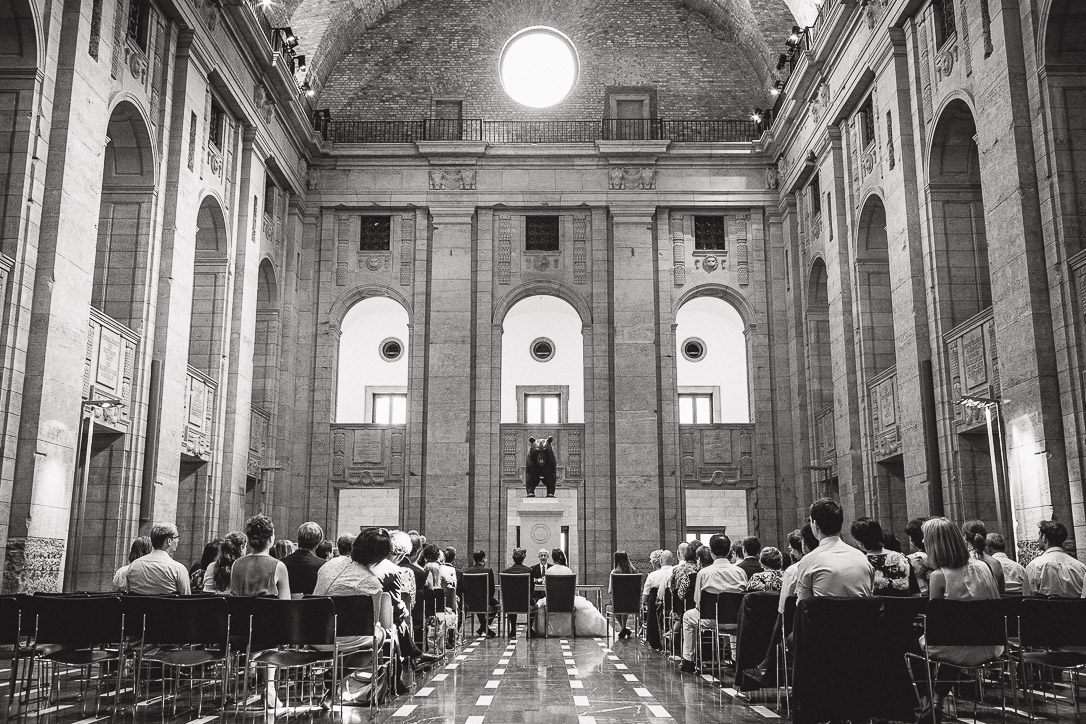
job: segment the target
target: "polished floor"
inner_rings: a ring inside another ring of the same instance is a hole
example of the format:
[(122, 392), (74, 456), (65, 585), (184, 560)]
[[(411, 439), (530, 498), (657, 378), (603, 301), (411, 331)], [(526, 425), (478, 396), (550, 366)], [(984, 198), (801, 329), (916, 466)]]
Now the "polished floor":
[[(589, 724), (649, 722), (658, 724), (723, 722), (737, 724), (785, 719), (783, 709), (777, 708), (775, 691), (756, 692), (750, 697), (735, 692), (728, 677), (719, 681), (710, 676), (683, 675), (661, 655), (639, 642), (583, 638), (526, 640), (522, 634), (518, 639), (476, 638), (449, 655), (448, 661), (423, 674), (408, 678), (412, 691), (383, 706), (373, 717), (369, 709), (345, 707), (328, 712), (307, 708), (280, 709), (277, 717), (267, 716), (268, 720), (329, 722), (333, 724), (360, 724), (374, 722), (397, 724), (545, 724)], [(187, 707), (188, 697), (174, 716), (170, 702), (164, 708), (162, 696), (136, 703), (136, 722), (168, 721), (172, 724), (209, 724), (216, 721), (258, 720), (266, 717), (257, 711), (216, 715), (211, 697), (205, 702), (203, 717)], [(64, 687), (59, 703), (37, 715), (23, 716), (18, 719), (58, 721), (64, 724), (92, 724), (109, 720), (109, 715), (85, 716), (81, 712), (78, 688)], [(1046, 722), (1075, 722), (1070, 686), (1058, 685), (1033, 695), (1038, 720)], [(980, 724), (999, 721), (1027, 721), (1026, 704), (1020, 703), (1021, 710), (1002, 712), (990, 704), (973, 720), (971, 702), (959, 702), (959, 721)], [(0, 700), (6, 699), (7, 683), (0, 685)], [(130, 711), (122, 719), (133, 721)]]

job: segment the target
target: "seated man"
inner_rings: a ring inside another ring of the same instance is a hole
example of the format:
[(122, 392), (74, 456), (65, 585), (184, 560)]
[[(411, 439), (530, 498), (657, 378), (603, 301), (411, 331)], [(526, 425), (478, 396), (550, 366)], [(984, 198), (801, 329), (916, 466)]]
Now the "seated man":
[(324, 540), (323, 531), (316, 522), (305, 522), (298, 528), (298, 550), (286, 556), (282, 560), (287, 569), (292, 596), (299, 597), (313, 594), (319, 570), (326, 561), (315, 554), (316, 548)]
[[(741, 593), (747, 581), (747, 574), (729, 561), (728, 557), (731, 547), (731, 542), (727, 535), (720, 534), (710, 537), (709, 547), (713, 560), (711, 565), (699, 571), (696, 576), (694, 596), (695, 608), (686, 611), (683, 616), (682, 657), (681, 671), (685, 673), (695, 673), (694, 655), (700, 638), (698, 634), (699, 627), (713, 629), (716, 625), (715, 618), (705, 618), (699, 610), (702, 592), (711, 592), (715, 593), (732, 592)], [(704, 612), (708, 615), (712, 612)]]
[(486, 553), (480, 549), (473, 553), (474, 564), (465, 570), (465, 575), (484, 573), (488, 575), (488, 596), (489, 614), (478, 613), (479, 629), (475, 632), (480, 635), (485, 634), (489, 638), (497, 637), (497, 633), (491, 627), (494, 617), (494, 612), (497, 608), (498, 603), (495, 597), (495, 575), (493, 569), (488, 566)]
[(656, 591), (655, 604), (657, 610), (648, 612), (647, 628), (646, 633), (649, 645), (654, 649), (658, 650), (662, 648), (661, 627), (659, 612), (663, 607), (665, 599), (665, 591), (673, 571), (676, 562), (670, 550), (657, 550), (650, 554), (650, 562), (655, 568), (646, 577), (642, 592), (642, 605), (647, 607), (652, 591)]
[(1010, 595), (1032, 596), (1032, 588), (1024, 566), (1008, 557), (1005, 552), (1005, 537), (998, 533), (989, 533), (986, 538), (986, 544), (989, 554), (999, 562), (1004, 573), (1005, 581), (1005, 594)]
[(763, 571), (763, 567), (760, 562), (759, 557), (762, 547), (760, 539), (755, 536), (748, 536), (742, 540), (741, 545), (744, 556), (742, 560), (738, 561), (736, 565), (747, 574), (748, 579)]
[(190, 594), (190, 580), (187, 568), (181, 563), (172, 559), (172, 554), (177, 548), (179, 537), (176, 527), (170, 524), (154, 524), (151, 530), (150, 536), (152, 552), (133, 561), (119, 584), (119, 590), (128, 593), (140, 595), (153, 595)]
[(802, 558), (796, 566), (796, 596), (800, 600), (821, 596), (850, 597), (864, 597), (873, 595), (875, 570), (864, 553), (840, 539), (840, 533), (843, 523), (843, 511), (837, 502), (829, 498), (821, 498), (810, 505), (810, 522), (812, 531), (819, 542), (817, 548)]
[[(531, 575), (532, 569), (524, 565), (524, 561), (526, 557), (526, 549), (522, 548), (515, 548), (512, 553), (513, 564), (501, 572), (505, 574), (524, 574)], [(516, 629), (516, 615), (507, 615), (507, 630), (510, 638), (515, 638)]]
[(1044, 553), (1031, 561), (1025, 568), (1033, 594), (1054, 597), (1078, 598), (1083, 596), (1084, 584), (1086, 577), (1086, 565), (1067, 553), (1062, 547), (1069, 534), (1064, 524), (1053, 520), (1046, 520), (1039, 523), (1039, 544), (1044, 549)]

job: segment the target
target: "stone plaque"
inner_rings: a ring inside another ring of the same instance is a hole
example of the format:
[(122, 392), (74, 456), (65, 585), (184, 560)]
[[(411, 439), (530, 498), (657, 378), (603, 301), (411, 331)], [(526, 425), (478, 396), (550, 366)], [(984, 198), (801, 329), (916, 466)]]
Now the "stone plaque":
[(102, 327), (100, 334), (96, 383), (111, 390), (117, 390), (120, 382), (121, 345), (121, 339), (118, 334)]
[(987, 382), (987, 367), (983, 331), (983, 327), (979, 327), (967, 332), (962, 341), (962, 345), (964, 361), (964, 368), (965, 386), (967, 390), (973, 390)]
[(204, 420), (206, 400), (206, 388), (197, 378), (189, 378), (190, 387), (189, 394), (188, 424), (197, 429), (202, 430)]

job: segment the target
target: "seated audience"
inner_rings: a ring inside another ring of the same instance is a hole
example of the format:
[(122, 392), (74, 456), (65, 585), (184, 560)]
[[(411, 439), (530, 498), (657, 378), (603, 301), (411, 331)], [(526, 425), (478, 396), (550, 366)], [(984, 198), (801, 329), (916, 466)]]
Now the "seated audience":
[(913, 593), (919, 593), (919, 589), (910, 590), (910, 565), (908, 559), (901, 553), (885, 549), (883, 531), (879, 522), (868, 517), (860, 517), (850, 525), (850, 533), (866, 552), (868, 560), (875, 572), (873, 592), (877, 595), (907, 596)]
[(294, 552), (295, 552), (296, 548), (295, 544), (291, 541), (287, 539), (277, 540), (273, 545), (270, 551), (270, 555), (278, 560), (282, 560)]
[(713, 560), (711, 565), (700, 570), (696, 576), (694, 595), (695, 607), (685, 612), (683, 616), (682, 651), (683, 661), (680, 669), (686, 673), (694, 673), (695, 669), (694, 658), (699, 626), (712, 628), (716, 626), (715, 618), (705, 618), (711, 613), (706, 611), (704, 617), (699, 611), (700, 602), (702, 592), (741, 592), (747, 581), (746, 573), (730, 562), (728, 556), (731, 546), (731, 540), (725, 535), (719, 534), (711, 537), (709, 547)]
[(479, 627), (475, 633), (481, 635), (485, 634), (489, 638), (497, 637), (497, 632), (491, 627), (498, 604), (495, 594), (495, 575), (493, 569), (488, 564), (486, 553), (480, 549), (473, 553), (474, 564), (465, 570), (465, 574), (481, 574), (485, 573), (488, 577), (488, 605), (490, 610), (488, 614), (478, 613)]
[(780, 551), (774, 547), (765, 547), (760, 550), (759, 557), (759, 563), (762, 570), (753, 574), (748, 581), (744, 589), (748, 592), (764, 591), (779, 592), (782, 586), (783, 576), (781, 569), (783, 558)]
[(128, 563), (120, 568), (116, 571), (112, 580), (112, 589), (115, 591), (121, 591), (124, 584), (126, 575), (132, 562), (148, 554), (153, 550), (149, 536), (140, 536), (132, 541), (128, 558)]
[(1005, 575), (1000, 561), (996, 559), (988, 553), (986, 541), (988, 533), (985, 524), (979, 520), (970, 520), (963, 525), (962, 532), (966, 545), (970, 550), (971, 557), (984, 562), (989, 566), (996, 580), (998, 588), (1001, 594), (1005, 591)]
[[(389, 593), (392, 599), (393, 615), (400, 644), (401, 655), (413, 662), (414, 671), (422, 671), (432, 666), (440, 657), (434, 654), (425, 653), (414, 643), (421, 639), (422, 622), (419, 622), (420, 637), (415, 637), (415, 610), (412, 599), (421, 599), (416, 594), (416, 574), (413, 567), (403, 567), (412, 549), (413, 542), (417, 539), (421, 550), (421, 537), (396, 530), (390, 533), (391, 552), (386, 559), (374, 567), (374, 573), (381, 579), (384, 592)], [(410, 591), (412, 598), (408, 600), (406, 591)]]
[(189, 572), (190, 578), (190, 589), (193, 591), (199, 591), (203, 589), (203, 580), (208, 566), (214, 562), (218, 555), (221, 542), (221, 538), (214, 538), (205, 545), (199, 562), (193, 565)]
[(133, 561), (119, 582), (119, 590), (128, 593), (140, 595), (169, 595), (175, 593), (185, 595), (190, 593), (190, 582), (188, 570), (183, 564), (173, 559), (172, 554), (176, 549), (180, 539), (176, 527), (171, 524), (154, 524), (150, 534), (151, 552)]
[(755, 574), (761, 572), (763, 568), (759, 561), (759, 556), (762, 546), (760, 539), (755, 536), (749, 536), (742, 539), (741, 546), (744, 557), (735, 564), (747, 574), (748, 579)]
[(906, 534), (915, 550), (906, 556), (914, 573), (921, 595), (928, 595), (928, 582), (931, 570), (924, 545), (922, 530), (922, 525), (926, 518), (916, 518), (909, 521), (905, 530)]
[[(612, 574), (631, 574), (636, 573), (636, 570), (630, 561), (627, 552), (623, 550), (618, 550), (614, 552)], [(626, 639), (631, 637), (632, 633), (627, 627), (629, 615), (616, 615), (616, 619), (621, 628), (618, 637), (621, 639)], [(613, 592), (610, 578), (608, 584), (608, 592), (609, 596), (613, 596)]]
[(714, 561), (709, 545), (703, 545), (698, 548), (697, 553), (698, 558), (699, 570), (712, 566)]
[(317, 578), (318, 571), (325, 563), (324, 559), (316, 555), (316, 548), (324, 539), (323, 531), (317, 523), (307, 522), (301, 525), (298, 530), (298, 549), (281, 559), (287, 569), (292, 596), (312, 595)]
[(230, 595), (240, 597), (251, 597), (272, 596), (281, 599), (290, 599), (291, 595), (288, 572), (283, 562), (271, 556), (270, 551), (275, 542), (274, 526), (270, 518), (262, 514), (253, 515), (246, 523), (245, 530), (249, 553), (239, 558), (232, 566), (230, 588)]
[[(933, 569), (929, 581), (929, 594), (931, 599), (968, 600), (986, 600), (1000, 598), (993, 570), (980, 559), (971, 557), (960, 532), (952, 522), (942, 517), (933, 517), (925, 522), (922, 527), (926, 549)], [(931, 659), (967, 666), (980, 664), (1002, 655), (1003, 646), (931, 646), (926, 648)], [(918, 679), (924, 711), (920, 721), (937, 721), (942, 701), (952, 687), (954, 681), (939, 681), (933, 671), (936, 692), (927, 692), (926, 675), (922, 671), (913, 678)], [(925, 644), (922, 636), (918, 644), (923, 650)]]
[(1016, 561), (1009, 558), (1005, 552), (1005, 538), (999, 533), (989, 533), (986, 538), (986, 545), (988, 553), (998, 561), (1004, 574), (1005, 584), (1005, 594), (1028, 596), (1032, 595), (1032, 588), (1025, 567)]
[(323, 539), (318, 545), (315, 550), (317, 557), (326, 562), (335, 556), (336, 552), (336, 547), (329, 539)]
[[(683, 559), (673, 569), (668, 586), (680, 600), (687, 600), (688, 596), (692, 591), (697, 572), (699, 568), (698, 561), (698, 553), (701, 548), (708, 548), (691, 543), (684, 551)], [(681, 615), (681, 611), (676, 613), (677, 618)]]
[[(515, 548), (512, 553), (513, 564), (501, 572), (506, 574), (531, 575), (532, 569), (524, 564), (526, 556), (526, 549), (522, 548)], [(507, 615), (507, 630), (510, 638), (514, 638), (516, 634), (516, 615)]]
[[(581, 637), (601, 637), (607, 635), (607, 623), (604, 617), (586, 597), (574, 595), (574, 632), (567, 629), (568, 616), (559, 615), (545, 626), (543, 618), (547, 615), (547, 603), (545, 597), (538, 602), (536, 630), (541, 636), (545, 629), (550, 636), (575, 635)], [(567, 564), (565, 553), (559, 547), (551, 550), (550, 556), (554, 564), (547, 569), (546, 576), (573, 575), (573, 571)]]
[(642, 598), (643, 602), (647, 601), (650, 591), (657, 590), (657, 605), (663, 605), (663, 589), (669, 580), (675, 564), (673, 553), (669, 550), (653, 551), (656, 555), (655, 563), (650, 553), (650, 561), (655, 564), (655, 569), (646, 576), (642, 592)]
[(1086, 565), (1067, 553), (1062, 547), (1068, 536), (1067, 530), (1063, 523), (1051, 519), (1039, 523), (1039, 544), (1044, 550), (1043, 554), (1033, 560), (1025, 567), (1033, 594), (1054, 597), (1079, 598), (1084, 595), (1084, 578), (1086, 578)]
[(811, 529), (819, 542), (818, 547), (809, 554), (803, 557), (797, 565), (796, 582), (796, 594), (799, 600), (822, 596), (859, 597), (872, 595), (875, 571), (865, 555), (840, 539), (840, 531), (843, 524), (843, 511), (837, 502), (829, 498), (821, 498), (813, 503), (810, 508)]
[(231, 576), (234, 563), (246, 553), (247, 539), (244, 533), (238, 532), (230, 532), (222, 541), (217, 559), (209, 565), (204, 575), (202, 591), (230, 595)]

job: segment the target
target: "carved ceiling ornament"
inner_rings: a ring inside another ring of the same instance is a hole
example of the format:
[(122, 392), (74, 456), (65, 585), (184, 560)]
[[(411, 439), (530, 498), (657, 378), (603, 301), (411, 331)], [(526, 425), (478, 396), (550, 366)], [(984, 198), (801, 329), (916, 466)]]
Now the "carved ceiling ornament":
[(434, 190), (476, 190), (476, 169), (464, 168), (436, 168), (429, 171), (429, 189)]
[(608, 172), (609, 190), (651, 190), (656, 188), (656, 169), (651, 167), (611, 167)]

